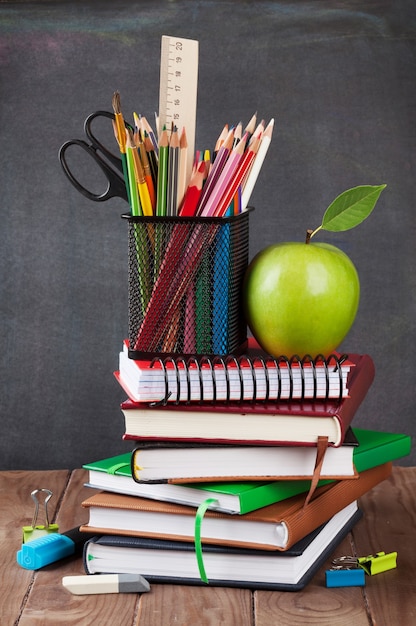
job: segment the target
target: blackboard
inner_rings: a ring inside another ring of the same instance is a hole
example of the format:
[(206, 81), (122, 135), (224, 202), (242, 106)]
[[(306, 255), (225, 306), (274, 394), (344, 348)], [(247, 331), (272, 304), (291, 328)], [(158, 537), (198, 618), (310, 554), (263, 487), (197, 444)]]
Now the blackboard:
[[(1, 418), (0, 469), (69, 468), (132, 449), (122, 438), (124, 426), (119, 404), (125, 397), (113, 375), (127, 327), (127, 226), (120, 216), (127, 206), (119, 199), (98, 205), (81, 196), (64, 177), (57, 155), (62, 142), (82, 135), (84, 118), (96, 109), (110, 110), (113, 91), (121, 92), (123, 110), (152, 117), (158, 106), (160, 43), (162, 34), (198, 39), (200, 48), (197, 130), (197, 148), (211, 148), (224, 123), (246, 122), (256, 110), (261, 118), (277, 120), (273, 141), (251, 200), (256, 209), (250, 220), (250, 257), (271, 242), (303, 240), (306, 229), (318, 227), (325, 208), (343, 190), (361, 184), (388, 184), (373, 214), (357, 228), (346, 233), (318, 235), (343, 249), (355, 263), (361, 279), (361, 303), (355, 323), (340, 349), (371, 354), (376, 366), (376, 380), (353, 421), (358, 426), (414, 434), (416, 317), (414, 180), (416, 133), (415, 39), (416, 17), (413, 0), (284, 2), (214, 1), (82, 1), (68, 2), (0, 2), (1, 221), (0, 239)], [(414, 453), (400, 463), (416, 464)]]

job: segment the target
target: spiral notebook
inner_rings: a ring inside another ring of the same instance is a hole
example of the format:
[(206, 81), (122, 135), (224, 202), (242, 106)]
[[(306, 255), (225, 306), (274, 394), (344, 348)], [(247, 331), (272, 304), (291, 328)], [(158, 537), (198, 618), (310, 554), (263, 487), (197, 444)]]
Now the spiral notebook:
[(162, 404), (184, 402), (229, 402), (297, 400), (302, 399), (324, 399), (339, 400), (348, 396), (348, 377), (362, 356), (333, 354), (326, 358), (321, 355), (312, 357), (308, 355), (275, 358), (265, 353), (254, 340), (250, 339), (246, 352), (242, 355), (189, 357), (172, 356), (158, 357), (151, 360), (143, 359), (134, 359), (129, 357), (129, 342), (125, 340), (119, 358), (118, 380), (129, 397), (135, 402), (158, 402)]
[(160, 440), (181, 442), (220, 443), (248, 445), (316, 445), (319, 437), (327, 437), (329, 445), (338, 446), (343, 442), (348, 428), (359, 406), (364, 399), (374, 378), (374, 363), (368, 355), (350, 355), (348, 360), (353, 363), (348, 379), (348, 396), (341, 399), (288, 401), (225, 402), (155, 403), (137, 403), (130, 398), (123, 402), (121, 406), (125, 420), (125, 430), (124, 439)]

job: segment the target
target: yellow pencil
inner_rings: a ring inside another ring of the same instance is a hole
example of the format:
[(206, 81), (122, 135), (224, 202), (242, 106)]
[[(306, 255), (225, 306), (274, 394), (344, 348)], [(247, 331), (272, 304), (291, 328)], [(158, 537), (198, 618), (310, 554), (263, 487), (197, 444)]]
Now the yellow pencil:
[(150, 164), (145, 145), (141, 138), (136, 144), (138, 148), (140, 156), (140, 159), (149, 193), (152, 209), (152, 213), (156, 212), (155, 211), (156, 203), (156, 194), (151, 171)]
[(139, 154), (133, 140), (132, 132), (131, 131), (127, 133), (127, 145), (129, 149), (131, 149), (134, 161), (134, 165), (135, 177), (139, 195), (143, 215), (148, 216), (152, 216), (153, 214), (152, 206), (149, 192)]

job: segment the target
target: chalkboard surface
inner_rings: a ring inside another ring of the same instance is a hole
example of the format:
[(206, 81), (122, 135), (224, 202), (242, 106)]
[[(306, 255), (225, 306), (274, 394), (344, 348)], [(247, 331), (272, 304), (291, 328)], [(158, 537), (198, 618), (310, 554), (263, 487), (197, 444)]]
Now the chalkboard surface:
[[(132, 449), (122, 438), (124, 426), (119, 404), (125, 397), (113, 376), (122, 342), (128, 330), (127, 239), (126, 223), (119, 217), (128, 207), (120, 198), (98, 205), (81, 196), (66, 180), (57, 157), (60, 146), (68, 139), (82, 137), (84, 118), (97, 109), (111, 110), (112, 93), (119, 89), (125, 113), (136, 111), (152, 119), (158, 107), (160, 44), (162, 34), (198, 39), (200, 50), (196, 147), (211, 149), (224, 123), (247, 122), (256, 110), (260, 118), (277, 120), (272, 144), (252, 197), (255, 211), (250, 219), (250, 257), (271, 242), (303, 240), (306, 229), (318, 226), (326, 206), (343, 190), (361, 184), (388, 184), (372, 216), (355, 230), (336, 234), (320, 233), (317, 237), (340, 246), (354, 261), (361, 279), (361, 302), (355, 324), (341, 347), (344, 351), (370, 353), (376, 365), (376, 378), (353, 423), (361, 427), (415, 434), (416, 259), (414, 194), (416, 129), (415, 120), (416, 102), (415, 63), (416, 12), (412, 0), (285, 2), (213, 1), (83, 1), (75, 2), (0, 2), (1, 158), (0, 299), (1, 374), (0, 415), (1, 420), (0, 469), (77, 468), (84, 463)], [(416, 464), (415, 453), (400, 463)]]

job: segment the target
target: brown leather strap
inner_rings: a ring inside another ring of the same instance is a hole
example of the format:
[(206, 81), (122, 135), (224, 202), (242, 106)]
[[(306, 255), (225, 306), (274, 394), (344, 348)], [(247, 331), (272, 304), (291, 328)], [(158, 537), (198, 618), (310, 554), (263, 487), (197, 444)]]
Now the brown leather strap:
[(317, 443), (317, 451), (314, 471), (309, 491), (305, 500), (303, 507), (304, 508), (308, 505), (314, 493), (319, 481), (321, 473), (322, 466), (327, 448), (328, 448), (328, 437), (319, 436)]

